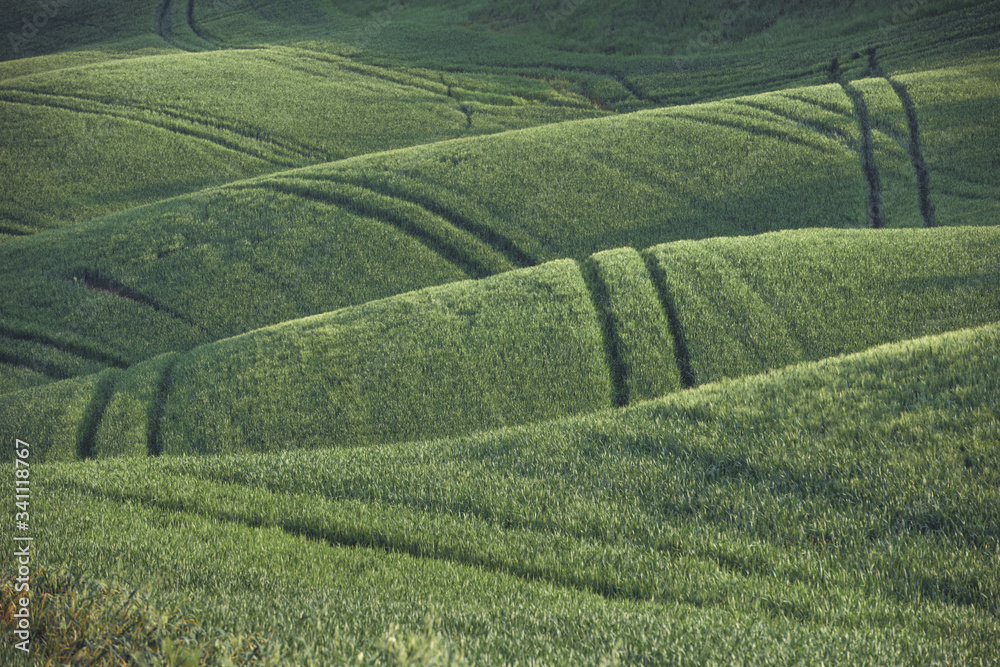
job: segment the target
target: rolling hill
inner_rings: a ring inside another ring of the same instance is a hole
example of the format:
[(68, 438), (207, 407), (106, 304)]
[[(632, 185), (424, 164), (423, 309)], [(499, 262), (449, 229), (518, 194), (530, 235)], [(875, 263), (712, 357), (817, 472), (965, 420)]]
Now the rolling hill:
[[(0, 522), (3, 539), (31, 536), (32, 658), (37, 664), (989, 664), (999, 659), (997, 611), (1000, 281), (1000, 1), (898, 3), (752, 0), (581, 3), (576, 0), (140, 0), (0, 0), (0, 465), (17, 484), (17, 522)], [(22, 563), (7, 555), (0, 566), (1, 663), (18, 660), (14, 634)]]

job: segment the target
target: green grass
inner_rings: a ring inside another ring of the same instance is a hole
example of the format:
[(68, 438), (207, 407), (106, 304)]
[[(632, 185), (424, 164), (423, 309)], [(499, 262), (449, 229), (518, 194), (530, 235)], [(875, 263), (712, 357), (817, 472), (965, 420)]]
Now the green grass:
[(331, 443), (353, 446), (418, 437), (436, 437), (590, 411), (610, 404), (610, 382), (601, 347), (600, 329), (590, 296), (575, 263), (563, 261), (478, 281), (433, 288), (277, 326), (199, 348), (179, 360), (174, 366), (155, 451), (174, 454), (315, 447)]
[(975, 118), (996, 117), (1000, 112), (996, 95), (1000, 90), (996, 81), (1000, 73), (1000, 63), (994, 58), (988, 58), (961, 68), (951, 68), (904, 75), (897, 78), (908, 89), (916, 107), (921, 130), (922, 151), (930, 172), (930, 196), (940, 224), (977, 224), (994, 218), (1000, 210), (1000, 201), (994, 187), (1000, 175), (995, 148), (1000, 137), (996, 123), (979, 123)]
[[(466, 279), (468, 274), (409, 234), (388, 223), (334, 205), (259, 188), (202, 193), (61, 230), (12, 240), (0, 245), (7, 296), (0, 306), (0, 316), (8, 328), (42, 334), (58, 341), (76, 342), (135, 363), (166, 351), (181, 350), (260, 327), (414, 290), (425, 286)], [(79, 279), (88, 274), (98, 275), (143, 297), (144, 301), (118, 297), (108, 291), (93, 289)], [(29, 353), (40, 356), (45, 350), (37, 344)], [(144, 233), (131, 233), (138, 226)]]
[(593, 273), (592, 288), (600, 310), (606, 319), (612, 346), (611, 363), (613, 375), (618, 373), (616, 388), (620, 394), (614, 398), (617, 406), (657, 397), (680, 389), (682, 384), (674, 347), (674, 341), (665, 310), (642, 256), (633, 249), (615, 249), (596, 254), (587, 260), (586, 268)]
[(0, 105), (3, 109), (0, 148), (8, 190), (0, 205), (0, 229), (20, 234), (81, 221), (217, 184), (283, 169), (423, 143), (602, 114), (581, 98), (572, 106), (558, 106), (502, 94), (484, 102), (471, 95), (464, 101), (448, 96), (448, 87), (439, 81), (393, 73), (381, 68), (359, 65), (341, 57), (297, 49), (262, 46), (254, 49), (193, 54), (133, 57), (0, 79)]
[[(644, 247), (673, 240), (737, 235), (800, 227), (856, 227), (864, 225), (867, 195), (857, 151), (859, 136), (848, 99), (837, 85), (826, 85), (719, 102), (568, 123), (405, 149), (290, 171), (139, 208), (70, 229), (0, 243), (0, 265), (11, 297), (0, 307), (0, 315), (13, 327), (29, 327), (60, 339), (79, 340), (131, 363), (249, 330), (421, 288), (570, 256), (581, 260), (596, 252), (620, 246)], [(892, 226), (920, 226), (914, 170), (898, 141), (878, 143), (886, 183), (900, 188), (884, 192)], [(120, 299), (72, 281), (93, 274), (140, 295), (145, 301)], [(146, 231), (141, 236), (130, 233), (137, 224)]]
[[(902, 3), (709, 0), (705, 3), (550, 0), (141, 0), (46, 0), (52, 15), (30, 35), (21, 27), (43, 4), (0, 0), (0, 441), (30, 441), (33, 664), (922, 664), (992, 664), (1000, 658), (998, 612), (1000, 237), (997, 179), (1000, 0)], [(11, 638), (15, 561), (0, 559), (0, 632)], [(0, 664), (14, 663), (16, 651), (1, 642)], [(2, 522), (0, 539), (12, 540), (16, 524)]]
[(833, 355), (864, 350), (878, 344), (988, 323), (1000, 319), (996, 291), (1000, 283), (1000, 252), (996, 227), (923, 230), (864, 230), (788, 232), (754, 237), (676, 243), (649, 249), (665, 282), (686, 346), (693, 383), (700, 384), (723, 378), (759, 373), (791, 363), (817, 360)]
[[(24, 438), (25, 428), (15, 417), (31, 413), (30, 404), (58, 404), (71, 386), (78, 402), (90, 401), (94, 425), (81, 424), (74, 446), (45, 435), (44, 456), (50, 460), (92, 455), (213, 453), (362, 445), (455, 435), (622, 405), (689, 386), (763, 372), (890, 342), (1000, 321), (1000, 232), (994, 227), (894, 230), (799, 230), (749, 237), (663, 244), (638, 253), (630, 248), (600, 253), (581, 265), (565, 259), (484, 279), (434, 287), (277, 325), (197, 347), (165, 364), (164, 359), (128, 369), (112, 390), (72, 380), (1, 396), (0, 405), (13, 418), (2, 436)], [(48, 433), (43, 412), (33, 429)]]
[(619, 410), (463, 438), (362, 449), (91, 462), (33, 468), (33, 520), (47, 531), (36, 557), (45, 568), (67, 563), (72, 571), (141, 586), (152, 605), (182, 609), (207, 625), (222, 624), (236, 634), (271, 630), (287, 662), (378, 661), (368, 650), (390, 627), (418, 633), (429, 615), (444, 644), (475, 662), (509, 662), (530, 657), (595, 664), (615, 650), (628, 662), (700, 663), (738, 659), (775, 663), (844, 659), (864, 662), (973, 664), (993, 661), (1000, 630), (996, 622), (998, 481), (997, 356), (1000, 330), (992, 325), (708, 386)]
[[(0, 400), (0, 421), (5, 439), (10, 437), (23, 439), (32, 444), (34, 460), (73, 460), (81, 457), (85, 431), (93, 418), (92, 403), (103, 382), (108, 381), (118, 371), (110, 370), (100, 374), (94, 374), (30, 388), (5, 395)], [(13, 450), (9, 448), (3, 459), (10, 461), (14, 458)], [(14, 433), (21, 433), (26, 437), (9, 436)]]

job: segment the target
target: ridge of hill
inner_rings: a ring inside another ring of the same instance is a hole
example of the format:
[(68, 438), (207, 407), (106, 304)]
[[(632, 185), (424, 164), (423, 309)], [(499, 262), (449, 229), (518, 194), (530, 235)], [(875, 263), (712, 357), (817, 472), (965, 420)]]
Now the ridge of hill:
[(1000, 233), (996, 226), (904, 230), (808, 230), (667, 244), (640, 252), (625, 250), (598, 254), (586, 262), (559, 260), (478, 280), (456, 282), (280, 324), (133, 365), (116, 364), (102, 372), (0, 395), (0, 435), (33, 441), (36, 460), (62, 460), (98, 456), (271, 451), (291, 447), (349, 446), (456, 435), (591, 411), (725, 378), (739, 377), (919, 336), (1000, 321)]

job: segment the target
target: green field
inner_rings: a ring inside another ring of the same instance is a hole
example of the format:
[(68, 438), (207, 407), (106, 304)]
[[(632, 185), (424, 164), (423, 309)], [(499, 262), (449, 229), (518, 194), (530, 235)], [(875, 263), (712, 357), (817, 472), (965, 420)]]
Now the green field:
[[(0, 0), (0, 467), (8, 477), (0, 578), (3, 665), (672, 664), (993, 664), (999, 660), (1000, 532), (1000, 134), (1000, 1), (972, 0), (906, 3), (746, 0), (587, 3), (580, 0), (140, 0)], [(18, 647), (18, 540), (31, 535), (30, 655)]]

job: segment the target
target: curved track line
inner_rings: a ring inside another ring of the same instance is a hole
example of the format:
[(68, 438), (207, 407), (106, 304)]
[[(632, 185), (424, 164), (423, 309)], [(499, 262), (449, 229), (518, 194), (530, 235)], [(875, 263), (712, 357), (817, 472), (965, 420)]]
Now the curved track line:
[(15, 340), (37, 344), (55, 349), (81, 359), (119, 368), (126, 368), (129, 364), (121, 358), (81, 344), (60, 340), (45, 334), (18, 330), (0, 323), (0, 336)]
[(292, 162), (285, 162), (267, 158), (254, 151), (245, 148), (231, 142), (214, 137), (207, 133), (182, 129), (164, 124), (159, 124), (131, 116), (127, 114), (86, 110), (58, 104), (41, 101), (29, 101), (13, 99), (5, 99), (0, 91), (0, 102), (11, 104), (21, 104), (32, 107), (55, 109), (76, 113), (92, 115), (104, 118), (114, 118), (119, 120), (135, 122), (139, 124), (209, 143), (220, 148), (240, 153), (277, 167), (295, 168), (301, 166)]
[(221, 46), (213, 40), (206, 36), (198, 26), (195, 19), (194, 12), (194, 8), (195, 0), (188, 0), (186, 11), (186, 16), (188, 25), (192, 32), (198, 37), (215, 48), (219, 48)]
[(764, 128), (749, 128), (738, 123), (716, 118), (709, 118), (687, 115), (687, 113), (672, 111), (662, 117), (693, 122), (713, 127), (723, 127), (740, 131), (752, 137), (765, 136), (825, 152), (830, 147), (815, 144), (792, 135)]
[(173, 380), (173, 373), (175, 367), (183, 357), (182, 353), (168, 360), (162, 372), (157, 388), (147, 428), (147, 437), (148, 455), (153, 456), (159, 456), (162, 451), (162, 444), (160, 440), (162, 428), (162, 421)]
[(116, 369), (107, 372), (99, 379), (79, 425), (77, 436), (77, 456), (81, 460), (93, 457), (97, 433), (107, 407), (112, 397), (118, 379), (121, 375), (121, 371)]
[(170, 308), (159, 303), (147, 295), (91, 269), (85, 268), (78, 268), (71, 271), (74, 280), (78, 279), (91, 289), (108, 293), (118, 298), (127, 300), (165, 314), (194, 328), (202, 328), (198, 324), (185, 315), (177, 312)]
[[(274, 147), (277, 152), (286, 152), (285, 156), (307, 160), (329, 161), (328, 155), (309, 145), (290, 141), (282, 141), (262, 135), (260, 131), (251, 132), (223, 119), (169, 106), (148, 106), (137, 104), (127, 104), (124, 108), (142, 111), (220, 130), (254, 141)], [(0, 87), (0, 95), (7, 92), (29, 96), (70, 100), (91, 103), (112, 110), (107, 114), (143, 121), (143, 118), (129, 115), (125, 112), (117, 111), (121, 106), (98, 97), (84, 95)]]
[(885, 221), (882, 202), (882, 187), (874, 153), (874, 143), (872, 133), (872, 126), (866, 101), (860, 92), (844, 79), (837, 59), (832, 59), (830, 69), (830, 82), (839, 84), (852, 103), (861, 135), (861, 140), (858, 150), (859, 157), (867, 185), (868, 193), (868, 226), (874, 228), (885, 228)]
[(397, 216), (386, 213), (384, 219), (377, 217), (360, 205), (348, 195), (313, 191), (295, 187), (293, 183), (270, 180), (253, 185), (238, 186), (242, 189), (267, 189), (283, 194), (305, 198), (337, 208), (343, 209), (359, 217), (390, 226), (419, 243), (448, 263), (470, 277), (482, 277), (493, 274), (481, 266), (473, 259), (466, 256), (464, 250), (436, 237), (431, 233), (401, 216)]
[(648, 249), (640, 253), (645, 262), (664, 312), (667, 318), (671, 335), (674, 341), (674, 349), (676, 361), (684, 388), (689, 389), (697, 385), (697, 380), (693, 371), (691, 358), (686, 337), (666, 275), (654, 253)]
[(833, 130), (800, 118), (797, 118), (786, 112), (769, 107), (762, 103), (739, 99), (730, 100), (732, 103), (768, 113), (780, 119), (784, 119), (793, 124), (804, 128), (839, 143), (849, 150), (851, 149), (853, 143), (850, 137)]
[(10, 365), (25, 368), (38, 373), (56, 381), (68, 379), (75, 376), (71, 372), (51, 362), (45, 361), (28, 361), (0, 349), (0, 362)]
[[(489, 574), (509, 576), (528, 584), (543, 582), (565, 590), (593, 594), (612, 602), (633, 601), (649, 601), (649, 597), (636, 595), (609, 581), (603, 586), (591, 581), (558, 575), (549, 568), (536, 565), (522, 570), (514, 569), (500, 558), (484, 552), (475, 560), (454, 554), (447, 544), (422, 544), (418, 538), (401, 542), (375, 529), (365, 536), (345, 529), (334, 535), (331, 531), (319, 531), (307, 525), (291, 525), (262, 518), (258, 520), (240, 516), (235, 512), (220, 515), (194, 506), (178, 507), (172, 503), (150, 498), (142, 494), (93, 488), (74, 479), (66, 479), (66, 486), (101, 499), (132, 503), (160, 511), (187, 514), (205, 519), (238, 525), (253, 529), (277, 529), (292, 537), (298, 537), (324, 544), (331, 548), (360, 548), (382, 553), (406, 555), (415, 559), (450, 564)], [(656, 603), (685, 602), (680, 597), (659, 598)]]
[(610, 310), (610, 300), (608, 289), (599, 276), (599, 268), (595, 259), (591, 257), (584, 261), (578, 261), (577, 264), (594, 306), (604, 342), (605, 355), (612, 387), (612, 407), (625, 407), (629, 402), (626, 366), (622, 360), (622, 350), (623, 344), (614, 323), (614, 317)]
[(161, 38), (170, 45), (181, 50), (189, 52), (196, 52), (196, 51), (180, 44), (175, 38), (171, 29), (170, 8), (172, 0), (163, 0), (158, 8), (154, 17), (154, 29)]
[(925, 227), (934, 227), (936, 224), (934, 208), (930, 196), (930, 173), (922, 154), (920, 135), (916, 106), (904, 85), (899, 81), (886, 77), (891, 86), (898, 96), (906, 114), (910, 136), (907, 146), (911, 161), (917, 176), (920, 206), (921, 213), (925, 223)]
[(516, 268), (524, 268), (533, 266), (537, 263), (513, 241), (491, 228), (455, 213), (438, 204), (416, 196), (407, 197), (397, 191), (390, 194), (376, 190), (374, 186), (364, 182), (347, 178), (337, 178), (334, 174), (312, 175), (304, 174), (297, 177), (309, 180), (316, 180), (352, 186), (368, 190), (378, 195), (392, 198), (408, 204), (414, 205), (442, 219), (454, 227), (467, 233), (505, 257)]

